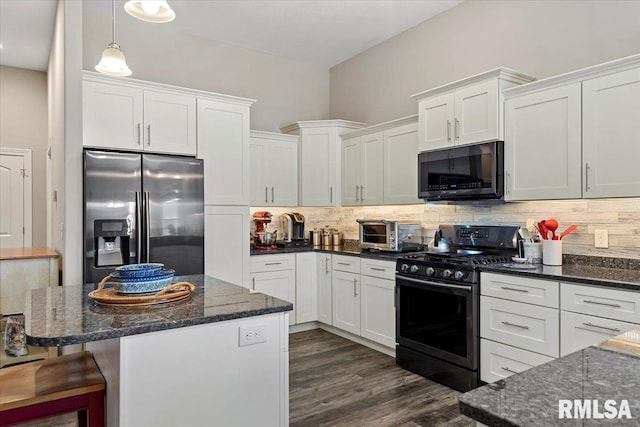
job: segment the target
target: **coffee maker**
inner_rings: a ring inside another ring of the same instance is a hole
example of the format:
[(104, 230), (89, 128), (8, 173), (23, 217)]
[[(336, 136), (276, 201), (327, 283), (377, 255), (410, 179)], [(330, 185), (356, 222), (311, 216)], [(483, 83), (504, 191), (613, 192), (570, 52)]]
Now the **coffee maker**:
[(291, 213), (285, 213), (281, 215), (282, 225), (284, 232), (284, 238), (282, 244), (285, 247), (308, 246), (310, 245), (309, 239), (305, 239), (304, 234), (305, 217), (299, 213), (293, 212)]

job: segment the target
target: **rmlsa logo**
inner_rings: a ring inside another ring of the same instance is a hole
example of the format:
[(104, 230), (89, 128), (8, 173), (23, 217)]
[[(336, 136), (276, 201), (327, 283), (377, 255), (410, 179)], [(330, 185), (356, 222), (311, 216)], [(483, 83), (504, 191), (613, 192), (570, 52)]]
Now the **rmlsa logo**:
[(619, 406), (617, 401), (613, 400), (606, 400), (602, 406), (599, 400), (578, 400), (570, 400), (560, 399), (558, 407), (559, 415), (559, 419), (619, 419), (623, 418), (630, 419), (632, 418), (628, 402), (627, 400), (621, 400)]

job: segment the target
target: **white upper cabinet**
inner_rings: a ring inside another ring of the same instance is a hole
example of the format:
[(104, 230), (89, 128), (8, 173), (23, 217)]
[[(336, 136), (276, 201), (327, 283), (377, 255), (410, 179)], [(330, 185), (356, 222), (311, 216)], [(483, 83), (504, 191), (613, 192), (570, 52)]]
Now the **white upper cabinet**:
[(418, 133), (417, 116), (411, 116), (408, 124), (401, 124), (383, 132), (384, 159), (383, 190), (383, 198), (384, 204), (417, 204), (423, 202), (417, 196), (417, 175)]
[(195, 95), (148, 85), (143, 82), (114, 80), (86, 73), (83, 83), (83, 144), (87, 146), (114, 149), (188, 155), (196, 155), (196, 99)]
[(640, 171), (637, 160), (640, 156), (640, 54), (539, 81), (504, 91), (505, 103), (505, 200), (538, 200), (576, 198), (640, 197)]
[(249, 205), (250, 197), (250, 175), (249, 171), (250, 157), (249, 102), (230, 103), (213, 99), (198, 99), (197, 103), (198, 121), (197, 125), (198, 135), (198, 157), (204, 159), (204, 193), (205, 205)]
[(299, 154), (299, 201), (301, 206), (339, 206), (341, 199), (341, 135), (349, 131), (362, 128), (365, 124), (340, 120), (318, 120), (297, 122), (281, 128), (283, 133), (300, 135)]
[(298, 206), (298, 137), (296, 136), (252, 130), (250, 148), (250, 190), (252, 206)]
[(342, 205), (379, 205), (383, 203), (383, 132), (377, 132), (343, 141), (343, 155), (342, 170), (343, 174), (342, 187)]
[(588, 80), (583, 82), (583, 158), (584, 198), (621, 197), (636, 197), (640, 195), (640, 67), (614, 74)]
[(419, 102), (419, 151), (442, 148), (460, 144), (466, 144), (490, 140), (503, 140), (503, 128), (502, 115), (503, 101), (501, 90), (532, 81), (533, 77), (505, 68), (499, 68), (416, 94), (411, 96)]
[(508, 99), (505, 103), (505, 200), (565, 199), (581, 197), (581, 107), (581, 93), (580, 82)]

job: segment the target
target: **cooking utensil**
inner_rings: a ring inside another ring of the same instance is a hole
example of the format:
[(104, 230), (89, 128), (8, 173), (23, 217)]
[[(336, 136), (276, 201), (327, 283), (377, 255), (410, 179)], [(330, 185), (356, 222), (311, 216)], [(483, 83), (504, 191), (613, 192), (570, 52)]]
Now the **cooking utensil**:
[(545, 226), (552, 234), (552, 240), (558, 240), (558, 237), (557, 237), (555, 232), (558, 228), (558, 223), (556, 219), (552, 218), (549, 219), (545, 221)]
[(538, 230), (540, 233), (542, 239), (547, 240), (548, 238), (548, 230), (545, 225), (545, 220), (543, 220), (538, 223)]
[(521, 236), (522, 240), (526, 242), (530, 242), (531, 241), (531, 237), (527, 228), (520, 227), (518, 230), (519, 235)]
[(578, 227), (574, 224), (572, 224), (564, 230), (560, 235), (559, 238), (560, 240), (565, 236), (575, 230)]

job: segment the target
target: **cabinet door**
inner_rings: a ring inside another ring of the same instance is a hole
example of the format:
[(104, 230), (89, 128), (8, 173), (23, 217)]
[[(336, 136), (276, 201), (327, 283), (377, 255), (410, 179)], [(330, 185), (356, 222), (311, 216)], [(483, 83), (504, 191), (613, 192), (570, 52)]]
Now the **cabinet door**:
[(298, 158), (297, 143), (274, 141), (269, 141), (266, 146), (266, 181), (268, 185), (268, 201), (270, 206), (298, 206)]
[(444, 148), (453, 145), (454, 107), (454, 97), (453, 93), (447, 94), (426, 99), (419, 102), (419, 122), (421, 125), (419, 129), (419, 151), (424, 151), (430, 149)]
[(536, 366), (546, 363), (553, 360), (552, 358), (495, 342), (489, 340), (481, 339), (480, 348), (480, 372), (481, 380), (490, 383), (524, 371)]
[(361, 142), (361, 153), (360, 190), (359, 192), (360, 204), (367, 205), (379, 205), (383, 203), (383, 135), (381, 131), (373, 134), (363, 136)]
[(581, 198), (581, 151), (582, 147), (581, 116), (581, 85), (577, 83), (530, 94), (507, 100), (505, 106), (505, 200), (538, 200), (576, 198)]
[(360, 205), (361, 165), (362, 163), (361, 148), (362, 137), (355, 138), (343, 141), (342, 160), (342, 205)]
[(493, 80), (460, 89), (455, 92), (455, 99), (454, 144), (465, 144), (495, 139), (498, 139), (499, 133), (498, 96), (498, 79)]
[(384, 151), (383, 198), (384, 204), (417, 204), (421, 202), (417, 196), (418, 192), (417, 185), (418, 179), (417, 175), (418, 135), (418, 123), (413, 123), (384, 131), (383, 138)]
[(249, 233), (250, 218), (248, 206), (205, 206), (205, 274), (242, 286), (248, 287), (249, 281), (249, 252), (250, 248)]
[(296, 323), (301, 323), (314, 321), (318, 320), (317, 285), (317, 260), (316, 253), (312, 252), (296, 253), (296, 268), (295, 272), (296, 276), (296, 299), (295, 303), (296, 315)]
[(295, 286), (296, 274), (295, 270), (284, 270), (280, 271), (273, 271), (267, 272), (251, 273), (251, 288), (255, 291), (290, 302), (294, 304), (294, 310), (290, 312), (289, 319), (289, 324), (292, 325), (296, 323), (296, 288)]
[(611, 338), (634, 329), (638, 329), (639, 325), (631, 323), (563, 311), (561, 313), (561, 351), (560, 356), (564, 356), (592, 345), (598, 344)]
[(343, 272), (334, 270), (332, 279), (333, 307), (333, 326), (360, 336), (361, 309), (360, 304), (360, 275), (358, 274)]
[(196, 155), (196, 97), (187, 95), (150, 91), (144, 91), (144, 141), (146, 150), (163, 153), (190, 155)]
[(559, 308), (559, 282), (555, 281), (544, 280), (511, 275), (481, 272), (481, 294), (483, 295), (515, 301), (555, 308)]
[(266, 175), (267, 161), (265, 144), (260, 141), (256, 141), (252, 139), (250, 145), (250, 206), (268, 206), (268, 185), (266, 179)]
[(640, 68), (638, 68), (590, 80), (583, 82), (583, 150), (585, 190), (584, 197), (589, 198), (612, 197), (640, 197), (640, 169), (638, 162), (640, 155)]
[(318, 305), (317, 312), (319, 321), (331, 325), (332, 323), (332, 279), (331, 258), (330, 254), (317, 253), (317, 270), (317, 301)]
[(234, 105), (212, 100), (198, 99), (197, 104), (198, 118), (197, 122), (198, 138), (198, 157), (204, 160), (205, 193), (204, 197), (205, 205), (249, 205), (249, 179), (249, 107)]
[(313, 128), (302, 130), (300, 148), (301, 152), (300, 173), (300, 198), (303, 206), (334, 206), (339, 205), (340, 201), (337, 177), (340, 153), (337, 144), (337, 132), (335, 128)]
[(83, 145), (115, 149), (134, 150), (142, 150), (143, 100), (143, 90), (124, 86), (83, 81)]
[(395, 347), (395, 306), (394, 301), (395, 295), (394, 291), (395, 281), (373, 277), (365, 276), (361, 276), (361, 288), (362, 292), (361, 299), (361, 335), (364, 337), (389, 347)]

